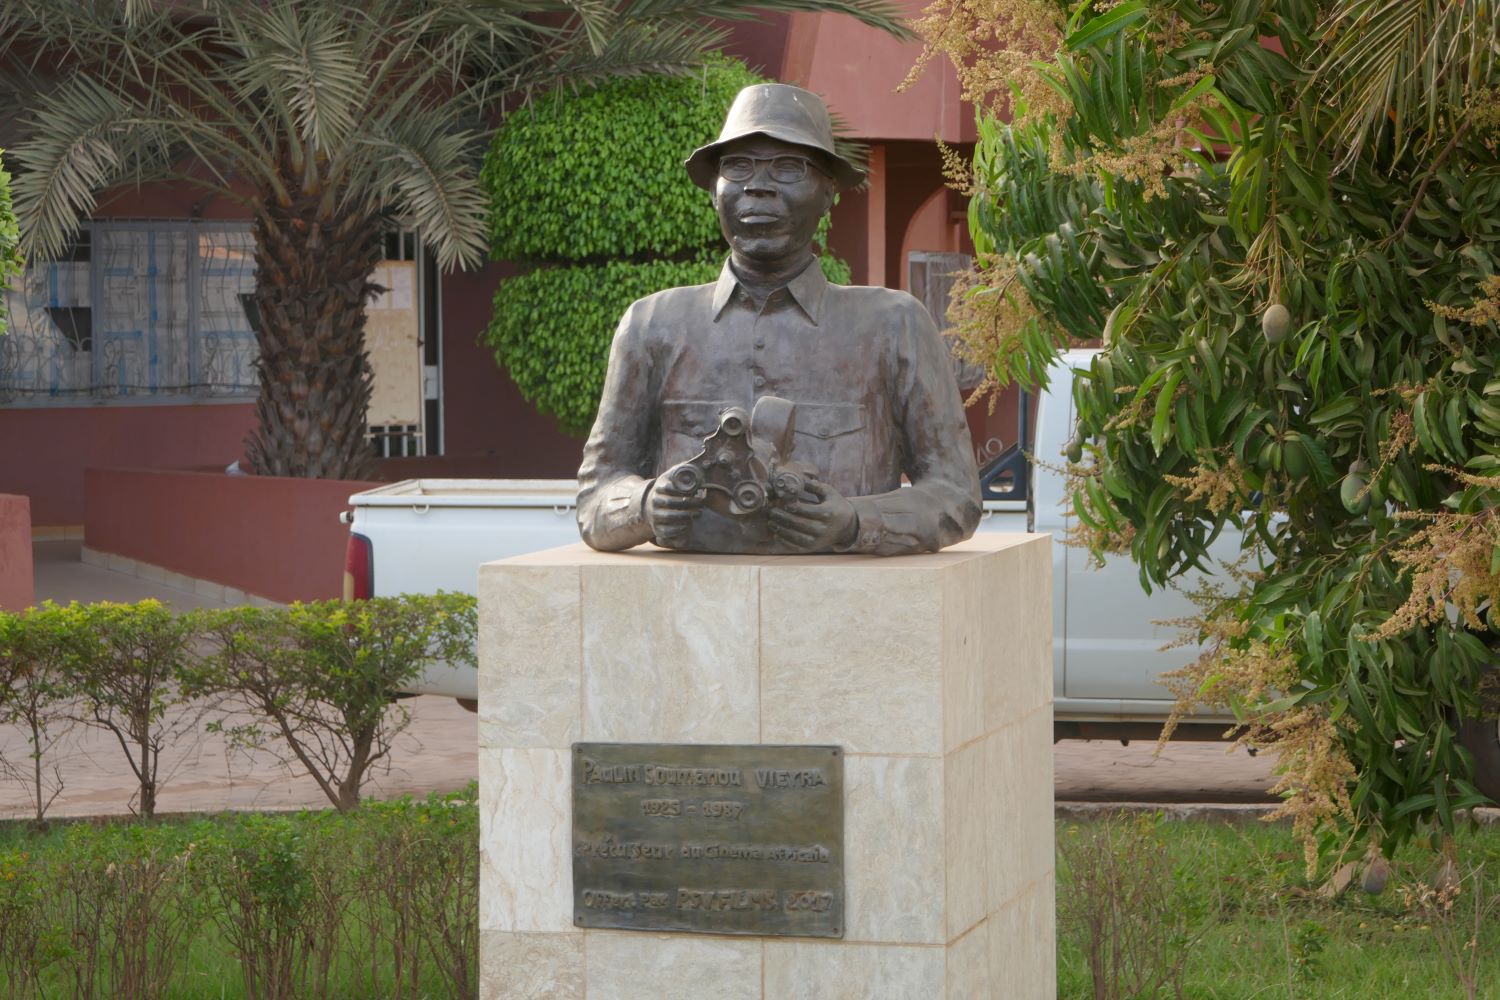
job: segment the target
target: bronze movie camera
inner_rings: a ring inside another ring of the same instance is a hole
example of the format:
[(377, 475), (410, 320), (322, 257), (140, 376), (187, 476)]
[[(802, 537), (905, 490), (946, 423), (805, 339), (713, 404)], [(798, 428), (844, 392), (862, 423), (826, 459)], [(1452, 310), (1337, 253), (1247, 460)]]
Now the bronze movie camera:
[(809, 465), (790, 461), (795, 442), (795, 403), (779, 397), (767, 396), (758, 399), (749, 415), (740, 407), (729, 407), (720, 412), (718, 429), (704, 440), (704, 449), (696, 456), (674, 467), (665, 474), (674, 490), (687, 495), (705, 491), (705, 506), (726, 515), (742, 519), (765, 513), (773, 506), (790, 504), (802, 496), (805, 482), (816, 477), (816, 470)]

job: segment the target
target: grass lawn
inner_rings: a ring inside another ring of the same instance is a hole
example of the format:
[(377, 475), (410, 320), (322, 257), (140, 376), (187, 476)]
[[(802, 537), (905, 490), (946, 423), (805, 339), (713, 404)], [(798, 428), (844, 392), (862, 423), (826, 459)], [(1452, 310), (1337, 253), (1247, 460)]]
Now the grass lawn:
[(477, 994), (478, 812), (471, 790), (460, 795), (368, 804), (346, 816), (330, 812), (231, 815), (140, 823), (60, 823), (41, 835), (20, 823), (0, 824), (0, 998), (132, 998), (136, 1000), (299, 1000), (315, 996), (338, 1000), (467, 1000)]
[[(16, 950), (36, 946), (30, 965), (41, 970), (40, 993), (22, 989), (17, 996), (137, 996), (179, 1000), (249, 998), (240, 950), (249, 945), (271, 969), (278, 953), (290, 966), (282, 989), (256, 990), (264, 996), (302, 997), (316, 980), (335, 998), (447, 998), (456, 993), (439, 969), (447, 960), (418, 936), (390, 937), (398, 924), (415, 929), (440, 914), (451, 914), (471, 976), (476, 957), (477, 809), (472, 802), (435, 799), (422, 803), (376, 805), (348, 817), (313, 813), (92, 827), (66, 823), (39, 837), (21, 824), (0, 824), (0, 997), (9, 996), (7, 979), (27, 962)], [(1413, 1000), (1467, 997), (1442, 952), (1465, 953), (1475, 900), (1500, 900), (1500, 825), (1463, 831), (1456, 846), (1462, 874), (1482, 865), (1478, 887), (1466, 880), (1446, 924), (1439, 910), (1416, 903), (1410, 891), (1438, 879), (1443, 857), (1428, 844), (1412, 844), (1398, 855), (1380, 892), (1366, 892), (1362, 870), (1336, 898), (1306, 878), (1302, 851), (1285, 824), (1119, 820), (1059, 823), (1059, 998), (1093, 1000), (1086, 933), (1067, 914), (1117, 912), (1147, 946), (1183, 957), (1182, 995), (1193, 1000)], [(1477, 942), (1477, 998), (1500, 999), (1500, 908), (1484, 919)], [(134, 913), (156, 915), (144, 933), (110, 930), (93, 943), (98, 979), (84, 989), (72, 978), (83, 963), (65, 959), (91, 925), (126, 926)], [(162, 942), (179, 956), (159, 978), (105, 970), (133, 943), (147, 950)], [(336, 942), (327, 979), (309, 973), (310, 943), (331, 919)], [(257, 923), (257, 935), (236, 943), (226, 935), (225, 905), (237, 919)], [(149, 863), (173, 862), (189, 853), (189, 866), (164, 880), (150, 874)], [(1142, 994), (1108, 994), (1122, 1000), (1155, 1000), (1177, 996), (1168, 988)], [(37, 924), (57, 927), (34, 940), (16, 929)], [(158, 897), (137, 907), (128, 901), (154, 885)], [(399, 987), (392, 957), (397, 950), (406, 954)], [(124, 976), (147, 988), (139, 992), (119, 989)], [(233, 895), (240, 878), (255, 891)]]
[[(1194, 1000), (1448, 1000), (1468, 996), (1444, 960), (1442, 942), (1446, 930), (1456, 952), (1472, 937), (1474, 883), (1463, 881), (1448, 924), (1401, 893), (1424, 881), (1431, 886), (1439, 874), (1442, 857), (1424, 842), (1404, 849), (1393, 861), (1388, 881), (1379, 893), (1365, 892), (1361, 871), (1343, 893), (1331, 899), (1317, 893), (1320, 883), (1307, 881), (1301, 848), (1285, 824), (1178, 821), (1152, 824), (1150, 834), (1165, 850), (1164, 866), (1170, 868), (1169, 904), (1185, 917), (1175, 946), (1187, 948), (1183, 995)], [(1457, 840), (1459, 869), (1465, 873), (1482, 863), (1478, 893), (1485, 902), (1500, 898), (1500, 825), (1462, 831)], [(1065, 924), (1059, 927), (1059, 997), (1063, 1000), (1090, 1000), (1094, 997), (1085, 950), (1086, 934)], [(1482, 923), (1478, 941), (1477, 998), (1500, 999), (1500, 910), (1492, 909)], [(1059, 822), (1059, 914), (1081, 881), (1067, 871), (1068, 840), (1087, 847), (1102, 831), (1100, 823)], [(1089, 903), (1110, 895), (1094, 880)], [(1173, 997), (1170, 989), (1150, 996)]]

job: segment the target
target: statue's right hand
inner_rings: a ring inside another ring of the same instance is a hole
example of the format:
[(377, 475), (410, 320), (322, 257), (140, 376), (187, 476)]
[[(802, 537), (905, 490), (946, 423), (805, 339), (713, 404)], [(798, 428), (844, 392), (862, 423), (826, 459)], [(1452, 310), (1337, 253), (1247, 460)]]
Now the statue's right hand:
[(704, 505), (705, 493), (701, 488), (689, 489), (684, 488), (694, 477), (678, 475), (679, 469), (689, 468), (696, 472), (691, 466), (680, 465), (657, 477), (648, 494), (645, 505), (645, 516), (657, 544), (667, 548), (678, 547), (682, 543), (693, 520)]

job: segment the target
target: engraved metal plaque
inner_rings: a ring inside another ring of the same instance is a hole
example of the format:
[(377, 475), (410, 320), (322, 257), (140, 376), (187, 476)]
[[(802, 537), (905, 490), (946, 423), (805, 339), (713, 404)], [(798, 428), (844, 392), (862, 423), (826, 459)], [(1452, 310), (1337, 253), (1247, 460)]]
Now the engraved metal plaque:
[(744, 935), (842, 937), (844, 925), (844, 812), (842, 751), (834, 746), (721, 745), (577, 743), (573, 755), (573, 878), (575, 924), (586, 927)]

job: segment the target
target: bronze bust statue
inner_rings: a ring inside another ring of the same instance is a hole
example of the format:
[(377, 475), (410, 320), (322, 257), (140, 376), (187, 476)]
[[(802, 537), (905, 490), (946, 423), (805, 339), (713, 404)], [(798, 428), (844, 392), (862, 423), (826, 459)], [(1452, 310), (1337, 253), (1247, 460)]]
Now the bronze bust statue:
[(908, 294), (884, 288), (829, 284), (810, 246), (818, 223), (832, 205), (836, 188), (859, 184), (862, 172), (835, 151), (829, 115), (820, 97), (798, 87), (766, 83), (741, 90), (716, 141), (697, 149), (685, 163), (691, 179), (710, 192), (731, 252), (717, 283), (665, 290), (632, 303), (614, 336), (602, 402), (579, 468), (578, 518), (583, 539), (597, 550), (622, 550), (644, 542), (695, 552), (776, 554), (854, 552), (888, 555), (936, 550), (971, 536), (981, 515), (977, 472), (947, 348), (925, 308)]

